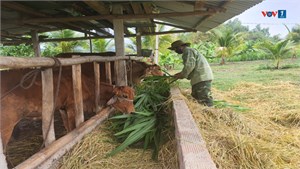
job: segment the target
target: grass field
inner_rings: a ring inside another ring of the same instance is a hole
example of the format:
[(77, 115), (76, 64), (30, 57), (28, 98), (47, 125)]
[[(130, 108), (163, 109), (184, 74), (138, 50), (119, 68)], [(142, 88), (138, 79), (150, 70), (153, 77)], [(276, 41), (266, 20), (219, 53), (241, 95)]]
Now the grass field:
[[(290, 59), (282, 61), (282, 65), (294, 65), (290, 69), (270, 70), (258, 69), (272, 63), (272, 61), (236, 62), (221, 66), (216, 64), (212, 65), (215, 78), (213, 82), (213, 98), (218, 101), (215, 108), (208, 108), (198, 104), (191, 98), (189, 81), (185, 80), (180, 80), (178, 84), (182, 92), (186, 97), (187, 102), (199, 127), (200, 131), (207, 143), (207, 146), (214, 161), (218, 167), (226, 169), (241, 168), (246, 169), (250, 168), (273, 169), (279, 169), (283, 168), (296, 169), (300, 168), (300, 67), (300, 60), (292, 60)], [(180, 71), (181, 67), (178, 68), (170, 73), (174, 73)]]

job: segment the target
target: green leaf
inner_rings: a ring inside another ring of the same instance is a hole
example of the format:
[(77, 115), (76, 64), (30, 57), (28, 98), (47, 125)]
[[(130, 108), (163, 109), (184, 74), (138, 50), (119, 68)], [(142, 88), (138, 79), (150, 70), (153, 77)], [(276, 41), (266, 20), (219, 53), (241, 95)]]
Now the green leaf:
[(129, 137), (119, 146), (115, 149), (111, 151), (108, 155), (108, 156), (112, 156), (119, 152), (123, 150), (133, 143), (141, 139), (145, 134), (146, 133), (152, 128), (155, 126), (154, 119), (152, 123), (148, 123), (148, 125), (147, 125), (143, 128), (139, 130), (137, 130), (134, 134)]
[(119, 115), (111, 117), (110, 119), (123, 119), (133, 116), (130, 114), (122, 114), (124, 115)]
[(153, 112), (139, 111), (134, 113), (139, 114), (145, 116), (151, 116), (155, 113)]
[(142, 128), (151, 122), (147, 121), (145, 122), (134, 125), (130, 127), (128, 127), (125, 129), (113, 135), (118, 136), (125, 133), (138, 129)]

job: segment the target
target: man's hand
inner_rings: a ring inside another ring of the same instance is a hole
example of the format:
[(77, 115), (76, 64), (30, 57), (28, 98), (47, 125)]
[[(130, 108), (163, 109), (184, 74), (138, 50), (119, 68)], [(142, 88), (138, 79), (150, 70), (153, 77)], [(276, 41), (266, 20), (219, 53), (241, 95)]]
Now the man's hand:
[(177, 73), (173, 75), (175, 77), (173, 78), (179, 79), (183, 79), (181, 72)]

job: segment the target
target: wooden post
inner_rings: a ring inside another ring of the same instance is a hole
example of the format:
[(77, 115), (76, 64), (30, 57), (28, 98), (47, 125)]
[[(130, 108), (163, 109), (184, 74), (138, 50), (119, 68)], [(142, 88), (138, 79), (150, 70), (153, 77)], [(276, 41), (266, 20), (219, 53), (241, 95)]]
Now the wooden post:
[[(113, 20), (114, 32), (114, 36), (116, 48), (116, 55), (119, 56), (125, 56), (124, 39), (124, 29), (123, 20), (121, 19), (115, 19)], [(126, 62), (123, 60), (119, 60), (121, 61), (115, 61), (115, 66), (114, 64), (116, 80), (116, 85), (123, 86), (123, 85), (127, 85), (127, 81)], [(113, 6), (113, 13), (116, 14), (121, 14), (123, 13), (122, 6), (120, 5), (117, 5)]]
[(140, 28), (136, 28), (136, 44), (137, 52), (137, 56), (142, 56), (141, 49), (142, 49), (141, 38)]
[(1, 140), (2, 136), (1, 135), (3, 133), (0, 132), (0, 168), (3, 169), (7, 169), (7, 164), (6, 161), (4, 153), (3, 155), (3, 151), (2, 138)]
[[(92, 39), (90, 38), (89, 39), (89, 41), (90, 53), (94, 52), (93, 51)], [(91, 37), (91, 35), (89, 33), (88, 36)]]
[[(154, 63), (158, 65), (158, 60), (159, 62), (158, 57), (159, 52), (158, 54), (159, 42), (159, 35), (155, 35), (156, 40), (155, 43), (155, 52), (154, 59)], [(157, 24), (156, 26), (156, 32), (158, 32), (159, 31), (158, 26)]]
[(110, 62), (105, 62), (105, 67), (106, 77), (106, 81), (107, 83), (112, 84), (112, 79), (111, 70), (111, 66)]
[[(83, 106), (82, 91), (81, 73), (81, 65), (79, 64), (77, 65), (72, 65), (72, 71), (73, 89), (74, 98), (75, 108), (75, 122), (77, 128), (82, 122), (84, 122)], [(76, 58), (81, 56), (72, 56), (72, 58)]]
[(95, 107), (96, 113), (99, 109), (100, 93), (100, 76), (101, 76), (100, 72), (100, 68), (98, 63), (97, 62), (93, 62), (94, 68), (94, 74), (95, 78), (94, 76), (95, 82)]
[(53, 75), (52, 68), (47, 68), (49, 69), (46, 69), (41, 72), (42, 82), (42, 125), (43, 137), (45, 145), (45, 147), (46, 147), (51, 144), (55, 140), (54, 121), (54, 99), (53, 80)]
[(41, 57), (41, 52), (39, 44), (39, 40), (37, 31), (33, 30), (32, 29), (31, 34), (33, 44), (33, 48), (35, 55), (35, 57)]

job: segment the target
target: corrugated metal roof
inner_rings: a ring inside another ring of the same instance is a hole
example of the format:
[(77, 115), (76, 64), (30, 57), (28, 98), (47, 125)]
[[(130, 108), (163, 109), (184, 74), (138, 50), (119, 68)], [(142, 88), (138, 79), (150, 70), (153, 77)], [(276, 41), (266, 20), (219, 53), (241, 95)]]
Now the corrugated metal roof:
[[(207, 31), (215, 27), (229, 19), (241, 13), (262, 1), (263, 0), (225, 0), (200, 0), (196, 1), (1, 1), (1, 43), (6, 44), (16, 44), (29, 42), (24, 35), (31, 35), (31, 31), (34, 30), (41, 33), (56, 30), (69, 29), (81, 32), (86, 34), (90, 34), (90, 38), (113, 38), (112, 30), (113, 26), (112, 20), (120, 18), (124, 20), (124, 31), (125, 37), (135, 36), (136, 32), (129, 31), (129, 28), (139, 28), (142, 35), (196, 31)], [(155, 32), (155, 20), (161, 21), (160, 24), (172, 25), (177, 28), (177, 31), (169, 32)], [(117, 5), (122, 6), (123, 10), (123, 15), (116, 15), (112, 14), (112, 9)], [(39, 40), (42, 41), (47, 41), (47, 38)]]

